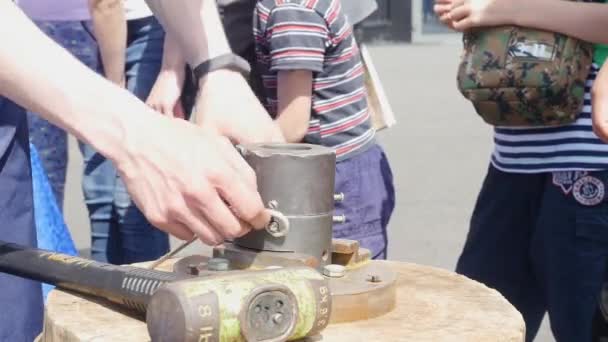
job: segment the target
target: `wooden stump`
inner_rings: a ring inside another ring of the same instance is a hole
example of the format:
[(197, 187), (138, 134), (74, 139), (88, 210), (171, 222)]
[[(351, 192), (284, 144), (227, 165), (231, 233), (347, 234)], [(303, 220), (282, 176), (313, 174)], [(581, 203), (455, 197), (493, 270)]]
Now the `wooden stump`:
[[(371, 320), (331, 325), (324, 331), (320, 341), (417, 341), (471, 341), (475, 342), (488, 341), (524, 341), (525, 331), (524, 321), (518, 311), (512, 306), (496, 291), (462, 276), (440, 269), (407, 263), (395, 262), (386, 263), (398, 273), (397, 294), (397, 306), (393, 311), (385, 315)], [(115, 306), (58, 290), (50, 292), (46, 308), (44, 331), (39, 340), (45, 342), (108, 341), (114, 342), (129, 341), (150, 341), (145, 322), (131, 316), (127, 313), (117, 310)]]

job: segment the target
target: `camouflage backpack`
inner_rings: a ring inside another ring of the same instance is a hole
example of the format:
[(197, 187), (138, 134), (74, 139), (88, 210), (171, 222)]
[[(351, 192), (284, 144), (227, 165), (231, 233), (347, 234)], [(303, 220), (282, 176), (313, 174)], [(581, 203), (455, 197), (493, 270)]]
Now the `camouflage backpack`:
[(567, 124), (575, 121), (583, 104), (584, 88), (593, 56), (593, 45), (565, 35), (532, 29), (510, 26), (471, 30), (463, 35), (464, 50), (458, 72), (458, 86), (461, 93), (472, 102), (477, 112), (487, 123), (497, 126), (551, 126)]

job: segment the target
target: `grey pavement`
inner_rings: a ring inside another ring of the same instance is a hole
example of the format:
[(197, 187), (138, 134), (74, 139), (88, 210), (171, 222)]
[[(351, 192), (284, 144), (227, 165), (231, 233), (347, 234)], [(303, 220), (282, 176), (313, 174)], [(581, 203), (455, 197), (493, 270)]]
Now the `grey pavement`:
[[(476, 196), (486, 171), (491, 150), (491, 129), (476, 116), (470, 104), (463, 99), (456, 89), (456, 72), (460, 49), (457, 43), (440, 44), (422, 44), (375, 46), (371, 48), (374, 61), (398, 120), (397, 125), (389, 130), (380, 132), (380, 140), (387, 153), (394, 173), (397, 196), (396, 208), (389, 227), (389, 258), (453, 270), (468, 230), (468, 222)], [(89, 247), (89, 227), (80, 187), (80, 175), (82, 168), (80, 155), (72, 139), (66, 192), (65, 213), (67, 222), (79, 249), (86, 251)], [(536, 341), (546, 342), (554, 341), (545, 323)]]

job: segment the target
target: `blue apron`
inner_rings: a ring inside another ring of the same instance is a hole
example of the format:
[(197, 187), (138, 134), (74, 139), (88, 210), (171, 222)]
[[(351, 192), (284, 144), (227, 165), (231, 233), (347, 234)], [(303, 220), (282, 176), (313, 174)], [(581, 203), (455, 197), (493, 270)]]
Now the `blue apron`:
[[(24, 110), (8, 100), (0, 97), (0, 239), (6, 241), (32, 246), (36, 246), (36, 234), (34, 220), (31, 170), (29, 156), (28, 130), (26, 116)], [(41, 287), (40, 283), (0, 273), (0, 342), (31, 342), (42, 330), (43, 307)]]

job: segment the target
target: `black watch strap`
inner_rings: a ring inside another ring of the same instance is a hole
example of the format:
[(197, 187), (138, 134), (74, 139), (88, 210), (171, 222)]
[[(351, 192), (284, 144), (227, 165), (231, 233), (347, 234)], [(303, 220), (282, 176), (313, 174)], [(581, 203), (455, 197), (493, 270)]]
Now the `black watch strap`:
[(236, 71), (241, 73), (247, 78), (251, 72), (251, 68), (249, 64), (246, 60), (241, 57), (237, 55), (232, 53), (221, 55), (206, 61), (202, 63), (195, 67), (192, 71), (194, 77), (195, 83), (210, 72), (222, 69), (227, 69)]

